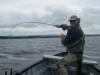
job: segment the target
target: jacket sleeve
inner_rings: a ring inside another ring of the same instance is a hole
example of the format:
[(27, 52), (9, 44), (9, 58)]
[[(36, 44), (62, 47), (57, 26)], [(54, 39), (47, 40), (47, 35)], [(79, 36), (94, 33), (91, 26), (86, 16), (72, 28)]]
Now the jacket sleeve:
[(71, 26), (64, 24), (62, 24), (61, 27), (63, 30), (70, 30)]

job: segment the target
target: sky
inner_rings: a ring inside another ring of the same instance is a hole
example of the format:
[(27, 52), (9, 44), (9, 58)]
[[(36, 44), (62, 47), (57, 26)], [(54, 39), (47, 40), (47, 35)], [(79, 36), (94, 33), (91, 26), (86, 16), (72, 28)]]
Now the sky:
[[(81, 25), (83, 29), (86, 34), (100, 34), (100, 21), (99, 23), (100, 15), (100, 0), (67, 0), (0, 0), (0, 31), (0, 35), (27, 35), (44, 34), (59, 34), (63, 31), (60, 29), (54, 28), (53, 26), (49, 26), (40, 24), (26, 24), (24, 23), (23, 22), (33, 21), (37, 21), (49, 23), (54, 25), (55, 24), (69, 24), (67, 20), (68, 20), (71, 15), (76, 15), (81, 18)], [(16, 26), (13, 26), (18, 23), (23, 23)]]

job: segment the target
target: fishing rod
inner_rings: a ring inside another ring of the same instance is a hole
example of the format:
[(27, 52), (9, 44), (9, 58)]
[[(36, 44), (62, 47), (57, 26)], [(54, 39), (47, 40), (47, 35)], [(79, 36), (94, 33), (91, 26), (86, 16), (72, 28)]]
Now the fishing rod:
[(28, 21), (30, 22), (26, 22), (18, 23), (13, 25), (10, 31), (11, 31), (11, 34), (9, 35), (12, 35), (13, 28), (14, 28), (18, 25), (25, 23), (36, 23), (49, 25), (55, 27), (56, 27), (56, 24), (47, 23), (43, 22), (35, 21)]
[(30, 22), (26, 22), (18, 23), (13, 25), (10, 31), (11, 31), (11, 35), (12, 34), (13, 28), (17, 26), (18, 25), (25, 23), (36, 23), (49, 25), (55, 27), (56, 27), (56, 24), (49, 23), (37, 21), (28, 21)]
[(43, 24), (50, 25), (55, 27), (55, 24), (48, 23), (36, 21), (28, 21), (30, 22), (25, 22), (14, 24), (13, 27), (17, 27), (15, 26), (18, 25), (25, 23), (36, 23)]

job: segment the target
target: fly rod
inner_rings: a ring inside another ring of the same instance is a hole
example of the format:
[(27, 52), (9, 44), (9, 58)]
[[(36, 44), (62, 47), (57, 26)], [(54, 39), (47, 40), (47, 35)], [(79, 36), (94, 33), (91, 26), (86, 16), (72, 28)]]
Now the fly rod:
[(31, 21), (29, 22), (25, 22), (14, 24), (13, 27), (17, 27), (15, 26), (18, 25), (25, 23), (35, 23), (44, 24), (52, 26), (56, 27), (55, 26), (57, 25), (54, 24), (42, 22), (35, 21)]

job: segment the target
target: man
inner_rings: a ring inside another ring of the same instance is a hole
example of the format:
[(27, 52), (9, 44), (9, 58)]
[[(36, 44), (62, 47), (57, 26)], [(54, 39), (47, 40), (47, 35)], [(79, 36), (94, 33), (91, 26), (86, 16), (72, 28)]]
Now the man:
[(65, 24), (60, 25), (56, 25), (57, 28), (63, 28), (61, 29), (66, 30), (67, 28), (68, 31), (66, 36), (63, 34), (61, 34), (61, 40), (63, 45), (65, 46), (68, 53), (68, 54), (65, 55), (63, 59), (57, 62), (57, 65), (60, 75), (68, 75), (68, 72), (65, 66), (65, 65), (69, 65), (73, 63), (78, 61), (82, 61), (83, 53), (85, 42), (85, 36), (83, 31), (80, 26), (80, 18), (76, 17), (78, 16), (72, 15), (74, 16), (71, 16), (69, 20), (70, 24), (70, 26), (69, 26)]

